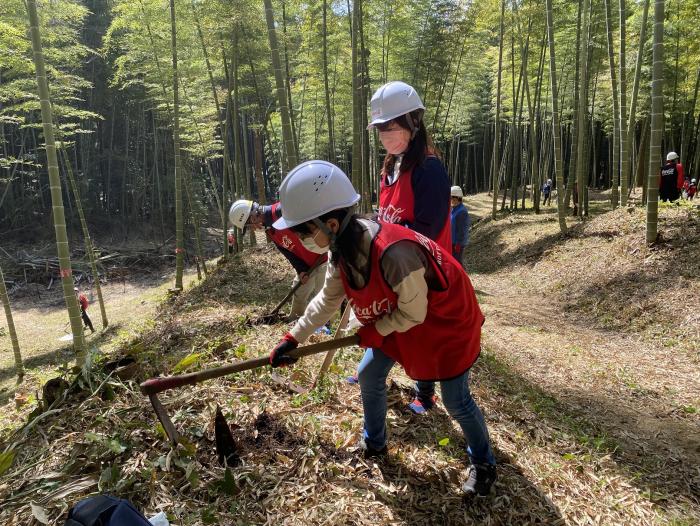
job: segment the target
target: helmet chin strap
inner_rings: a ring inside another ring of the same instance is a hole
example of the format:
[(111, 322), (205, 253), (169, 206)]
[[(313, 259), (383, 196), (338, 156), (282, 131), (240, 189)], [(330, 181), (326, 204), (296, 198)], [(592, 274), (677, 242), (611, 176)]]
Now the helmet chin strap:
[[(413, 112), (405, 114), (405, 118), (410, 128), (411, 132), (411, 140), (413, 140), (418, 133), (419, 129), (411, 114)], [(422, 118), (422, 111), (418, 111), (417, 116), (417, 122), (419, 123)]]
[(349, 207), (346, 214), (340, 225), (337, 233), (333, 233), (331, 229), (323, 222), (319, 219), (315, 218), (312, 220), (315, 225), (329, 237), (330, 241), (330, 248), (331, 252), (335, 251), (337, 247), (336, 244), (337, 238), (343, 233), (347, 226), (353, 214), (354, 205), (353, 207)]
[(415, 137), (418, 131), (418, 129), (414, 123), (410, 113), (409, 113), (405, 115), (406, 120), (411, 130), (411, 139), (412, 141)]

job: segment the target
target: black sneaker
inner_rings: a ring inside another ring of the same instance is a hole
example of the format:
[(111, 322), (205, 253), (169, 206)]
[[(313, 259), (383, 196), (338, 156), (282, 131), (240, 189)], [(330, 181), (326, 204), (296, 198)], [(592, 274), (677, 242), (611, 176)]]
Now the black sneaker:
[(467, 479), (462, 488), (465, 494), (470, 495), (487, 496), (490, 492), (490, 490), (497, 477), (496, 472), (496, 466), (488, 464), (478, 464), (470, 466), (470, 471)]
[(358, 444), (358, 448), (362, 453), (364, 459), (379, 458), (383, 458), (387, 456), (388, 450), (386, 445), (382, 448), (378, 450), (371, 447), (366, 444), (364, 438), (361, 438)]

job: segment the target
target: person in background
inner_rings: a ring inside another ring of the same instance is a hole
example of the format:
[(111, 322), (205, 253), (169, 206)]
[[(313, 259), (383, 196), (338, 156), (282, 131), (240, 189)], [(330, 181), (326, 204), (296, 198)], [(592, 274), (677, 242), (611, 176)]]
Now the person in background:
[(547, 179), (542, 188), (542, 192), (544, 197), (543, 204), (543, 206), (547, 206), (547, 202), (551, 205), (552, 180), (553, 179)]
[[(379, 87), (370, 100), (371, 119), (367, 129), (376, 129), (381, 143), (387, 152), (381, 168), (378, 217), (378, 221), (406, 226), (434, 241), (450, 254), (452, 247), (450, 225), (450, 208), (449, 204), (450, 182), (439, 152), (425, 126), (423, 119), (425, 108), (419, 95), (413, 87), (403, 82), (393, 81)], [(416, 382), (416, 398), (409, 405), (409, 410), (421, 415), (435, 404), (435, 386), (433, 382)], [(352, 383), (357, 381), (357, 377), (347, 379)]]
[(457, 186), (451, 186), (451, 196), (450, 200), (452, 209), (451, 214), (451, 226), (452, 254), (458, 262), (462, 263), (463, 250), (469, 241), (470, 217), (467, 209), (462, 202), (463, 194), (461, 187)]
[(659, 198), (663, 201), (668, 201), (672, 202), (677, 200), (680, 196), (684, 181), (684, 171), (683, 166), (679, 161), (679, 157), (677, 153), (672, 151), (668, 153), (666, 163), (661, 167), (659, 183)]
[(336, 166), (325, 161), (308, 161), (294, 168), (285, 178), (280, 188), (283, 216), (272, 225), (276, 228), (293, 230), (305, 241), (331, 254), (323, 289), (314, 298), (295, 325), (270, 352), (270, 364), (274, 367), (291, 365), (297, 360), (287, 355), (330, 318), (345, 298), (349, 299), (355, 313), (362, 325), (358, 332), (359, 343), (366, 351), (358, 370), (365, 425), (358, 445), (365, 458), (384, 457), (388, 454), (386, 426), (387, 400), (387, 376), (397, 361), (411, 378), (440, 383), (444, 406), (463, 431), (466, 449), (471, 465), (468, 477), (461, 489), (468, 495), (487, 495), (496, 479), (496, 464), (484, 417), (469, 391), (469, 371), (479, 355), (481, 329), (484, 319), (471, 283), (465, 271), (443, 247), (419, 233), (402, 226), (361, 217), (353, 212), (360, 197), (345, 174)]
[(695, 193), (696, 195), (697, 189), (697, 182), (695, 178), (693, 178), (690, 182), (686, 191), (688, 200), (693, 200)]
[[(250, 200), (238, 200), (230, 207), (229, 218), (231, 224), (243, 230), (249, 226), (255, 230), (264, 229), (267, 236), (293, 267), (296, 273), (292, 286), (293, 288), (300, 280), (302, 284), (293, 295), (290, 317), (295, 319), (302, 315), (310, 299), (317, 294), (322, 287), (326, 269), (328, 256), (324, 253), (315, 252), (313, 244), (303, 242), (295, 233), (288, 229), (276, 229), (271, 225), (283, 215), (279, 202), (271, 205), (260, 205)], [(319, 264), (312, 270), (313, 265), (320, 260)]]
[(91, 330), (91, 334), (95, 332), (92, 322), (87, 312), (89, 304), (87, 297), (84, 294), (80, 293), (79, 289), (75, 286), (74, 291), (77, 299), (80, 306), (82, 320), (84, 324), (84, 328), (88, 328)]
[(234, 231), (230, 228), (227, 232), (228, 253), (231, 254), (234, 252), (235, 242), (235, 238)]

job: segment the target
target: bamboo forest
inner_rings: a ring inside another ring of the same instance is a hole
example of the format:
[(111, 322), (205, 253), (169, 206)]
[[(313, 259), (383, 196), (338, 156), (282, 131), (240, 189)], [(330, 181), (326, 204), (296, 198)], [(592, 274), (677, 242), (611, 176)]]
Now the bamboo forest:
[(700, 198), (695, 199), (700, 162), (700, 0), (0, 0), (0, 327), (0, 524), (85, 526), (316, 525), (700, 525)]

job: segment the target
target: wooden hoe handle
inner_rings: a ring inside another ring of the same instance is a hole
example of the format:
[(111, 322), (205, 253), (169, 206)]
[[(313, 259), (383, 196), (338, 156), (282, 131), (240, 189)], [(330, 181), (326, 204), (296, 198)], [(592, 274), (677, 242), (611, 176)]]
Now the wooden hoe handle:
[[(211, 379), (228, 375), (234, 373), (257, 368), (269, 365), (269, 356), (261, 357), (238, 362), (225, 366), (203, 370), (187, 374), (174, 376), (149, 379), (140, 384), (140, 391), (146, 395), (152, 395), (167, 390), (195, 384)], [(299, 358), (357, 344), (360, 340), (356, 334), (339, 339), (330, 340), (297, 348), (287, 353), (289, 357)]]

